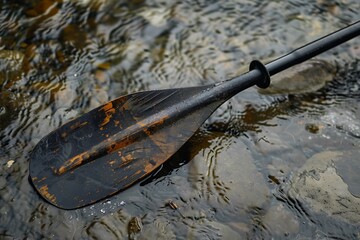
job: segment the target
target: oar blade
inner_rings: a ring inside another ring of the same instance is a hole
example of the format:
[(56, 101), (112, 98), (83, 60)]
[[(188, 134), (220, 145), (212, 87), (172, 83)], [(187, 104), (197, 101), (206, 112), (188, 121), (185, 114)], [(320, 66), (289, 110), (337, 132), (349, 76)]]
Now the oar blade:
[[(221, 103), (216, 102), (191, 112), (185, 112), (179, 119), (162, 123), (153, 131), (146, 126), (134, 136), (124, 140), (120, 147), (113, 147), (112, 142), (113, 137), (126, 132), (134, 126), (138, 126), (144, 119), (152, 118), (164, 109), (171, 108), (175, 103), (183, 101), (205, 90), (207, 87), (190, 88), (152, 91), (133, 94), (118, 98), (64, 125), (41, 140), (33, 150), (30, 160), (30, 177), (35, 187), (42, 196), (52, 204), (64, 209), (73, 209), (88, 205), (110, 196), (124, 189), (145, 176), (157, 168), (169, 158), (185, 143), (209, 116)], [(95, 155), (93, 150), (100, 144), (109, 144), (104, 153)], [(79, 161), (77, 156), (82, 156), (82, 161), (90, 154), (94, 155), (90, 160), (82, 162), (78, 165), (73, 162)]]

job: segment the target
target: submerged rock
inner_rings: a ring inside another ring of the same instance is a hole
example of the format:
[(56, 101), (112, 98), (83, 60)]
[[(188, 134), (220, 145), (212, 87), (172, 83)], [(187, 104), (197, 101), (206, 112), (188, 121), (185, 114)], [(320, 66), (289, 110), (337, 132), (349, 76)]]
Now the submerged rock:
[(19, 111), (19, 107), (22, 103), (22, 99), (18, 97), (13, 93), (12, 92), (5, 89), (4, 89), (0, 91), (0, 129), (4, 129), (5, 128), (9, 125), (12, 120), (16, 119), (17, 115)]
[(18, 80), (21, 76), (21, 71), (22, 63), (24, 58), (24, 54), (22, 52), (10, 50), (0, 50), (0, 86), (3, 86), (4, 83), (8, 82), (8, 84), (13, 84), (12, 81), (14, 80)]
[[(208, 149), (194, 158), (189, 164), (190, 165), (189, 178), (196, 189), (205, 196), (201, 196), (207, 199), (211, 202), (215, 201), (217, 206), (220, 203), (221, 208), (217, 210), (219, 214), (230, 215), (236, 214), (238, 216), (255, 207), (260, 207), (268, 200), (270, 193), (263, 176), (258, 170), (249, 151), (247, 150), (245, 145), (237, 141), (232, 142), (228, 147), (225, 140), (220, 143), (214, 141)], [(206, 157), (201, 156), (203, 153)]]
[(321, 123), (326, 124), (346, 133), (353, 137), (360, 138), (360, 124), (357, 118), (357, 114), (360, 110), (355, 110), (352, 111), (343, 109), (333, 108), (331, 110), (327, 112), (322, 116), (320, 118)]
[(271, 77), (271, 83), (269, 87), (265, 89), (258, 89), (258, 92), (262, 94), (299, 94), (317, 91), (323, 87), (327, 82), (333, 80), (336, 71), (336, 67), (329, 63), (323, 60), (318, 60), (312, 59), (305, 62), (283, 71)]
[(359, 151), (349, 151), (345, 152), (335, 151), (326, 151), (321, 153), (316, 154), (309, 159), (293, 178), (289, 194), (296, 198), (302, 202), (306, 202), (314, 212), (320, 212), (325, 213), (332, 217), (347, 221), (354, 224), (360, 223), (360, 191), (359, 184), (360, 178), (358, 174), (360, 167), (360, 162), (354, 159), (358, 159)]
[(143, 231), (139, 232), (140, 233), (136, 236), (137, 238), (138, 239), (150, 239), (167, 240), (176, 239), (176, 237), (173, 231), (172, 226), (168, 221), (167, 219), (152, 219), (152, 222), (145, 225)]
[(169, 17), (171, 12), (170, 9), (166, 8), (147, 8), (142, 11), (138, 14), (144, 18), (154, 26), (159, 27), (160, 27), (166, 24), (167, 20)]
[(296, 219), (294, 214), (287, 209), (286, 208), (283, 204), (279, 204), (269, 208), (262, 220), (265, 227), (269, 229), (270, 230), (272, 234), (280, 235), (284, 235), (295, 234), (299, 232), (299, 221)]
[(118, 213), (106, 215), (98, 219), (92, 221), (82, 234), (86, 234), (84, 238), (97, 239), (126, 239), (128, 236), (126, 228), (126, 224), (124, 222), (130, 217), (128, 213), (124, 211), (119, 211)]
[[(239, 239), (239, 233), (233, 230), (230, 226), (214, 221), (204, 220), (203, 224), (190, 228), (187, 237), (187, 239)], [(212, 238), (209, 236), (215, 236), (218, 238)]]

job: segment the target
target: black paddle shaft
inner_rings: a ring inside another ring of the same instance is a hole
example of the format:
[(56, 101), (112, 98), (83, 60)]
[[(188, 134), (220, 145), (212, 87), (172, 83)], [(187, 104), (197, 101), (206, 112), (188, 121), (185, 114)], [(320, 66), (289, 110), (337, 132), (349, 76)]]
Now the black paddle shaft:
[(305, 61), (332, 48), (360, 35), (360, 20), (347, 27), (339, 30), (306, 45), (294, 51), (265, 65), (270, 75), (271, 76), (276, 74), (290, 67)]
[(270, 83), (270, 77), (286, 69), (303, 62), (332, 48), (333, 48), (347, 41), (360, 35), (360, 21), (358, 21), (346, 27), (314, 41), (283, 56), (265, 65), (256, 60), (251, 63), (249, 72), (218, 84), (218, 86), (211, 89), (204, 97), (209, 99), (203, 101), (211, 102), (215, 99), (227, 99), (251, 86), (256, 85), (259, 87), (264, 88), (268, 87)]

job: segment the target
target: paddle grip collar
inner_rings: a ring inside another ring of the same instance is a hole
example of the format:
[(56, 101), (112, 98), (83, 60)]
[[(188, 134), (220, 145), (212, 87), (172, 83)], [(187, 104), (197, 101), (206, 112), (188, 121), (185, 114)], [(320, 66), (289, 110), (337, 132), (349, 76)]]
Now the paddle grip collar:
[(270, 83), (270, 75), (267, 69), (264, 64), (263, 64), (258, 60), (254, 60), (250, 63), (249, 68), (250, 72), (251, 70), (256, 69), (260, 71), (262, 75), (262, 77), (258, 83), (256, 85), (261, 88), (265, 88), (269, 87)]

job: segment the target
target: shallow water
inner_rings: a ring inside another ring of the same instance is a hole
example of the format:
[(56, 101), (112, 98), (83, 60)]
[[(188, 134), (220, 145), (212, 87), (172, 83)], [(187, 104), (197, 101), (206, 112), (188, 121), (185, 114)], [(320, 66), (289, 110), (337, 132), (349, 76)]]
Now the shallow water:
[[(330, 32), (356, 21), (360, 18), (358, 1), (239, 1), (183, 1), (179, 2), (159, 1), (61, 1), (43, 0), (24, 3), (15, 1), (1, 3), (0, 24), (0, 142), (0, 238), (111, 239), (134, 237), (140, 239), (232, 239), (240, 238), (358, 239), (360, 235), (359, 225), (344, 214), (339, 214), (335, 204), (327, 204), (334, 207), (329, 210), (318, 195), (310, 199), (301, 193), (314, 192), (298, 176), (319, 153), (334, 151), (344, 153), (339, 167), (333, 159), (335, 168), (346, 184), (340, 191), (350, 191), (355, 198), (349, 211), (358, 211), (356, 170), (360, 165), (354, 158), (360, 146), (359, 106), (360, 96), (359, 37), (318, 57), (336, 66), (337, 72), (333, 80), (317, 91), (304, 94), (261, 95), (255, 87), (242, 92), (220, 107), (180, 151), (151, 176), (123, 192), (97, 204), (73, 211), (60, 210), (43, 201), (36, 193), (28, 181), (28, 169), (29, 153), (41, 138), (67, 121), (119, 96), (137, 91), (200, 85), (217, 82), (237, 75), (251, 60), (274, 58)], [(141, 230), (129, 234), (128, 225), (135, 216), (141, 223)], [(169, 201), (174, 202), (178, 208), (169, 207)], [(298, 190), (304, 184), (304, 191)]]

